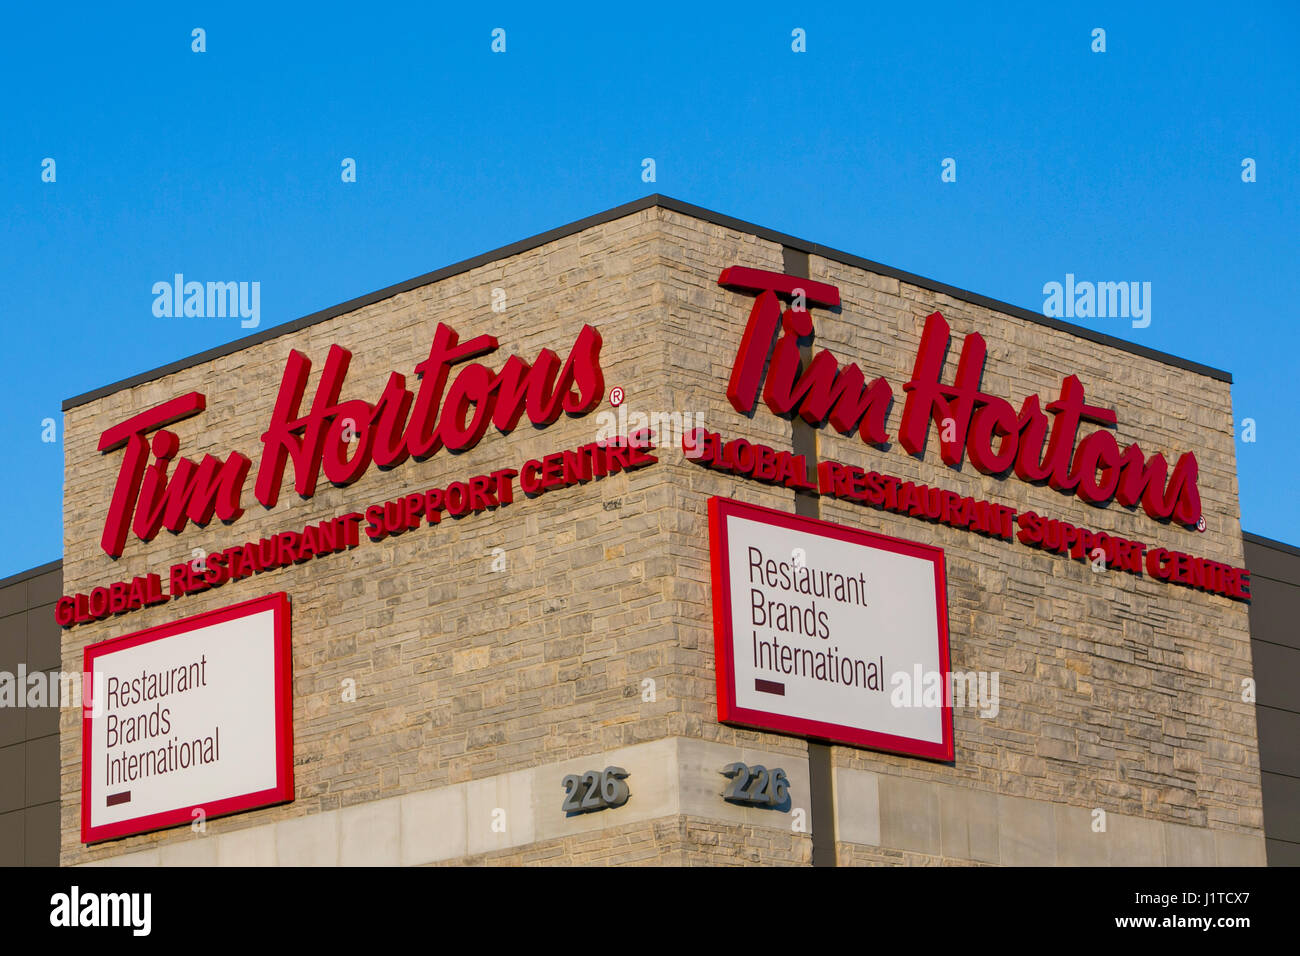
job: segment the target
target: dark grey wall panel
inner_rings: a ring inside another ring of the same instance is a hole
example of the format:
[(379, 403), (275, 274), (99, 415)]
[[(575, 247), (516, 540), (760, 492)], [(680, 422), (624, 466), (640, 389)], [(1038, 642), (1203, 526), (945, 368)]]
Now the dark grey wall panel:
[(60, 804), (54, 801), (25, 809), (24, 848), (24, 863), (28, 866), (59, 866), (60, 818)]
[(1300, 815), (1293, 812), (1295, 807), (1300, 806), (1300, 778), (1267, 771), (1262, 774), (1263, 799), (1267, 837), (1292, 843), (1300, 844)]
[(25, 805), (25, 754), (26, 742), (21, 742), (0, 749), (0, 813), (8, 813), (23, 809)]
[(0, 618), (0, 671), (14, 673), (20, 663), (25, 663), (27, 645), (25, 613), (21, 611)]
[(1266, 844), (1267, 861), (1269, 866), (1300, 866), (1300, 843), (1289, 843), (1279, 840), (1267, 839)]
[(1254, 614), (1252, 610), (1252, 659), (1257, 691), (1257, 703), (1263, 707), (1271, 707), (1300, 714), (1300, 695), (1297, 691), (1295, 681), (1300, 672), (1300, 649), (1290, 647), (1259, 639), (1253, 634)]
[[(26, 609), (26, 580), (17, 580), (16, 583), (6, 583), (0, 584), (0, 618), (19, 613)], [(20, 579), (22, 574), (14, 577)]]
[(1300, 584), (1294, 584), (1263, 577), (1256, 577), (1250, 563), (1249, 549), (1247, 566), (1252, 572), (1250, 622), (1252, 639), (1300, 650), (1300, 619), (1295, 615), (1300, 606)]
[(61, 560), (57, 569), (45, 572), (28, 579), (27, 605), (29, 609), (45, 605), (53, 605), (62, 594)]
[(1252, 573), (1252, 580), (1256, 575), (1300, 585), (1300, 549), (1295, 546), (1247, 532), (1243, 532), (1247, 567)]
[(1257, 694), (1257, 720), (1266, 842), (1269, 866), (1300, 866), (1300, 548), (1247, 533), (1243, 535), (1247, 568), (1251, 571), (1252, 599), (1250, 609), (1251, 647)]
[[(58, 865), (60, 826), (60, 803), (59, 702), (55, 699), (52, 706), (33, 708), (22, 706), (0, 707), (0, 866)], [(61, 562), (53, 562), (0, 581), (0, 670), (16, 681), (20, 665), (29, 673), (61, 669), (61, 632), (53, 618), (53, 605), (62, 591)], [(27, 702), (24, 686), (18, 685), (23, 704)]]
[[(26, 638), (25, 609), (13, 606), (14, 594), (24, 599), (26, 591), (25, 584), (0, 589), (0, 668), (0, 672), (16, 675), (18, 664), (24, 660), (26, 652)], [(13, 707), (0, 707), (0, 747), (6, 747), (26, 740), (26, 713), (24, 709)]]
[(1300, 714), (1267, 706), (1258, 706), (1256, 710), (1260, 755), (1267, 754), (1268, 760), (1262, 769), (1300, 779)]
[(59, 739), (57, 734), (26, 742), (25, 763), (26, 786), (24, 799), (26, 808), (47, 803), (57, 803), (60, 798), (60, 766)]
[(25, 736), (28, 741), (44, 738), (51, 735), (57, 736), (59, 729), (59, 707), (30, 708), (26, 709), (26, 729)]
[(26, 738), (27, 713), (25, 709), (4, 707), (0, 707), (0, 748), (23, 742)]
[(54, 617), (54, 604), (49, 604), (36, 607), (25, 612), (27, 652), (27, 665), (29, 669), (52, 670), (61, 670), (61, 630)]
[(0, 813), (0, 866), (17, 866), (25, 864), (25, 811), (20, 809), (6, 813)]

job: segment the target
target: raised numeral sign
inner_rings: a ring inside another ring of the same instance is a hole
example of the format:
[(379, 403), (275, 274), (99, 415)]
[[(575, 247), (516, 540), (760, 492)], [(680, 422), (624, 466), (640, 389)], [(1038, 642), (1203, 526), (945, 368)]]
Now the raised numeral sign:
[(566, 793), (561, 809), (568, 813), (584, 813), (622, 806), (630, 797), (630, 790), (624, 780), (630, 774), (622, 768), (611, 766), (602, 771), (588, 771), (582, 774), (571, 774), (564, 777), (562, 783)]
[(789, 782), (785, 771), (780, 768), (770, 770), (760, 765), (752, 767), (738, 762), (729, 765), (720, 772), (731, 780), (722, 794), (728, 802), (776, 808), (784, 810), (789, 809)]

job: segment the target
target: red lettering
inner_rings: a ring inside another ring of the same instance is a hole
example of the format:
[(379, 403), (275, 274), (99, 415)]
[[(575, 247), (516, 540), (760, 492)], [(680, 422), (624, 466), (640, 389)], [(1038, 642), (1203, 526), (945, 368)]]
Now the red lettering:
[(309, 525), (303, 531), (300, 539), (299, 556), (300, 562), (312, 559), (321, 551), (318, 535), (318, 529)]
[(543, 350), (534, 366), (512, 356), (498, 374), (479, 364), (469, 364), (451, 379), (453, 366), (497, 350), (497, 339), (484, 334), (462, 343), (452, 327), (439, 323), (427, 358), (414, 368), (421, 382), (413, 398), (402, 375), (392, 374), (374, 407), (361, 400), (338, 402), (352, 353), (333, 345), (309, 412), (303, 416), (300, 412), (312, 363), (298, 351), (290, 352), (269, 429), (262, 436), (264, 451), (255, 489), (256, 498), (269, 508), (276, 503), (287, 463), (293, 462), (295, 490), (305, 498), (313, 495), (322, 467), (328, 480), (341, 485), (357, 480), (373, 461), (387, 468), (410, 458), (425, 459), (443, 447), (456, 452), (476, 445), (493, 421), (502, 432), (514, 429), (525, 410), (534, 426), (552, 424), (561, 412), (582, 413), (594, 407), (603, 392), (603, 374), (598, 363), (602, 338), (592, 326), (583, 326), (563, 367), (554, 351)]
[[(487, 475), (471, 476), (469, 483), (469, 492), (470, 510), (481, 511), (496, 507), (497, 503), (490, 493), (492, 481)], [(576, 478), (570, 479), (568, 468), (568, 457), (570, 453), (565, 452), (565, 478), (566, 482), (579, 480)]]
[[(967, 451), (974, 466), (984, 474), (997, 474), (1010, 470), (1016, 458), (1019, 420), (1011, 405), (1000, 399), (994, 399), (974, 414), (972, 427), (967, 443)], [(995, 436), (1002, 437), (997, 453), (992, 450), (992, 442)]]
[(374, 411), (368, 403), (360, 400), (353, 400), (340, 404), (334, 411), (334, 416), (325, 430), (321, 463), (326, 479), (337, 485), (347, 485), (361, 476), (371, 463), (374, 433), (369, 422)]
[(145, 434), (197, 414), (205, 408), (204, 395), (192, 392), (136, 415), (102, 433), (97, 448), (102, 454), (126, 446), (110, 505), (101, 542), (104, 551), (114, 557), (122, 555), (128, 526), (135, 511), (149, 447)]
[(115, 582), (109, 586), (109, 603), (108, 608), (110, 613), (115, 614), (121, 613), (127, 609), (128, 599), (128, 592), (126, 582)]
[(630, 451), (626, 467), (630, 471), (657, 462), (659, 458), (648, 451), (652, 448), (650, 430), (644, 429), (633, 433)]
[(61, 596), (56, 603), (55, 608), (55, 620), (60, 626), (65, 628), (72, 626), (75, 616), (75, 609), (76, 603), (73, 598), (66, 596)]
[[(1073, 479), (1078, 482), (1076, 494), (1085, 501), (1095, 503), (1108, 501), (1115, 493), (1119, 478), (1117, 467), (1120, 462), (1119, 448), (1112, 434), (1103, 430), (1091, 434), (1081, 442), (1074, 456), (1071, 472)], [(1100, 481), (1097, 475), (1100, 468)]]
[(381, 540), (387, 536), (384, 519), (384, 504), (377, 504), (366, 507), (365, 518), (367, 522), (366, 531), (367, 537), (376, 541)]
[[(453, 517), (461, 517), (469, 511), (468, 498), (468, 487), (462, 482), (452, 482), (445, 490), (444, 499), (447, 512)], [(550, 487), (543, 483), (543, 488)]]
[(295, 488), (299, 495), (309, 498), (314, 493), (323, 455), (323, 440), (329, 412), (337, 401), (351, 356), (347, 350), (336, 345), (331, 347), (313, 403), (311, 414), (300, 419), (298, 415), (311, 366), (310, 359), (296, 350), (291, 350), (273, 412), (271, 425), (261, 437), (264, 449), (255, 486), (255, 497), (266, 507), (273, 507), (277, 502), (286, 464), (291, 457), (294, 465)]
[(859, 469), (856, 477), (861, 481), (855, 481), (855, 485), (868, 503), (879, 508), (884, 498), (884, 478), (874, 471), (863, 475)]
[[(753, 409), (781, 315), (778, 293), (791, 297), (802, 294), (805, 300), (828, 307), (840, 305), (838, 288), (798, 277), (744, 267), (733, 266), (723, 270), (718, 279), (718, 285), (758, 294), (753, 305), (733, 368), (726, 393), (734, 408), (746, 415)], [(789, 320), (795, 323), (801, 322), (797, 315)]]
[(189, 564), (185, 562), (170, 566), (169, 573), (169, 591), (172, 596), (184, 596), (187, 592), (188, 581), (187, 576), (189, 568)]
[(1019, 514), (1017, 520), (1020, 530), (1017, 537), (1020, 542), (1027, 545), (1035, 546), (1039, 545), (1043, 537), (1043, 520), (1033, 511)]
[[(1001, 475), (1011, 470), (1023, 481), (1046, 481), (1056, 490), (1074, 493), (1087, 502), (1103, 504), (1115, 496), (1126, 506), (1139, 502), (1153, 519), (1173, 517), (1190, 527), (1201, 517), (1195, 456), (1186, 452), (1166, 484), (1164, 458), (1155, 454), (1148, 463), (1137, 444), (1120, 453), (1111, 432), (1095, 431), (1076, 444), (1082, 422), (1116, 426), (1116, 412), (1086, 403), (1082, 382), (1072, 374), (1063, 380), (1059, 399), (1048, 404), (1044, 414), (1037, 395), (1024, 397), (1018, 415), (1007, 401), (979, 390), (988, 347), (979, 332), (965, 336), (952, 385), (941, 381), (952, 332), (942, 314), (933, 311), (926, 319), (911, 379), (904, 385), (905, 399), (898, 441), (909, 454), (923, 456), (932, 421), (939, 429), (939, 457), (949, 466), (959, 466), (964, 455), (983, 473)], [(865, 386), (865, 375), (856, 364), (841, 368), (832, 354), (822, 349), (805, 364), (799, 344), (814, 334), (807, 303), (834, 305), (840, 301), (837, 288), (797, 277), (732, 266), (722, 271), (718, 284), (757, 294), (732, 369), (727, 395), (735, 409), (750, 414), (761, 390), (765, 402), (776, 415), (797, 412), (812, 425), (830, 422), (839, 432), (849, 431), (861, 420), (861, 438), (868, 443), (885, 443), (887, 410), (893, 394), (883, 378)], [(731, 461), (716, 466), (747, 474), (753, 467), (736, 447)], [(836, 476), (822, 474), (817, 483), (842, 495)], [(903, 512), (910, 502), (895, 506), (892, 485), (885, 490), (886, 507)], [(717, 456), (717, 448), (695, 439), (701, 457)], [(755, 477), (767, 480), (767, 463), (760, 459)], [(789, 309), (781, 312), (780, 296), (793, 297)], [(1008, 535), (1011, 529), (1003, 516), (998, 522)]]
[(1152, 577), (1162, 580), (1167, 580), (1172, 574), (1171, 560), (1172, 556), (1163, 548), (1156, 548), (1146, 554), (1146, 567), (1148, 572)]
[(442, 489), (434, 488), (426, 492), (424, 508), (427, 524), (438, 524), (441, 519), (441, 513), (444, 508), (444, 495)]
[(964, 342), (953, 387), (940, 384), (943, 366), (950, 339), (950, 328), (940, 313), (934, 312), (927, 318), (911, 380), (903, 386), (907, 394), (899, 436), (900, 443), (912, 455), (922, 455), (932, 419), (940, 430), (940, 454), (943, 461), (954, 466), (960, 463), (971, 416), (977, 402), (988, 399), (978, 391), (986, 350), (983, 337), (976, 333), (969, 334)]
[(371, 415), (373, 424), (372, 459), (376, 465), (386, 468), (402, 464), (409, 456), (410, 452), (404, 437), (403, 432), (413, 400), (411, 393), (406, 389), (404, 376), (394, 372), (390, 376), (385, 388)]
[(343, 523), (345, 545), (348, 547), (356, 547), (359, 542), (358, 526), (360, 521), (365, 520), (362, 514), (353, 512), (342, 516), (338, 520)]
[[(513, 503), (513, 489), (511, 479), (519, 474), (515, 469), (501, 469), (491, 473), (491, 478), (496, 484), (496, 496), (502, 505), (507, 505)], [(595, 445), (584, 446), (582, 450), (586, 452), (589, 462), (594, 457)]]
[(627, 470), (629, 465), (628, 454), (630, 449), (621, 444), (605, 445), (603, 450), (607, 468), (610, 473), (616, 473), (622, 470)]
[(213, 553), (208, 555), (205, 562), (206, 568), (204, 575), (204, 582), (210, 586), (219, 586), (227, 581), (230, 575), (221, 553)]
[(847, 472), (845, 467), (836, 461), (823, 461), (818, 463), (818, 491), (824, 495), (833, 495), (837, 497), (847, 497)]
[(884, 487), (883, 507), (887, 510), (894, 510), (896, 506), (899, 479), (893, 476), (882, 476)]
[(520, 486), (526, 495), (532, 496), (538, 494), (542, 491), (540, 480), (538, 474), (541, 467), (541, 461), (531, 460), (524, 464), (520, 477)]
[(542, 458), (542, 487), (548, 489), (562, 484), (564, 480), (563, 471), (563, 453), (552, 453)]
[(1228, 586), (1230, 595), (1246, 600), (1251, 600), (1250, 581), (1250, 573), (1244, 569), (1232, 569)]
[(420, 524), (423, 516), (425, 496), (421, 494), (410, 494), (403, 497), (403, 525), (408, 530), (417, 528)]
[(565, 484), (590, 481), (592, 477), (592, 470), (589, 456), (583, 454), (582, 450), (571, 451), (567, 450), (563, 452), (563, 473)]
[(282, 567), (294, 563), (297, 558), (296, 552), (298, 535), (293, 532), (282, 532), (276, 535), (277, 545), (277, 563)]

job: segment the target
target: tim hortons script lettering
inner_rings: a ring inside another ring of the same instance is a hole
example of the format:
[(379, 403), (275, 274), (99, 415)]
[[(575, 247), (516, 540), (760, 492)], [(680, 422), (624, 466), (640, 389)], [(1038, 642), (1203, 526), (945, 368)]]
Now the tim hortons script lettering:
[[(983, 336), (973, 331), (964, 338), (953, 385), (942, 383), (944, 360), (953, 336), (943, 316), (936, 310), (926, 318), (911, 379), (902, 386), (906, 396), (897, 440), (908, 453), (923, 458), (933, 421), (939, 434), (939, 456), (945, 464), (958, 468), (966, 455), (980, 472), (1001, 477), (1013, 474), (1022, 481), (1048, 484), (1053, 488), (1101, 506), (1113, 499), (1128, 507), (1140, 504), (1150, 517), (1195, 526), (1202, 515), (1196, 455), (1183, 453), (1171, 471), (1160, 453), (1147, 457), (1136, 442), (1121, 449), (1110, 429), (1117, 425), (1117, 412), (1086, 403), (1083, 384), (1075, 374), (1064, 377), (1058, 398), (1042, 406), (1038, 395), (1025, 396), (1018, 412), (1008, 400), (980, 391), (987, 348)], [(775, 415), (798, 415), (816, 427), (827, 423), (846, 435), (856, 429), (864, 443), (882, 445), (888, 442), (887, 421), (894, 390), (882, 376), (869, 382), (857, 364), (841, 364), (829, 350), (817, 350), (805, 367), (798, 349), (814, 335), (809, 305), (836, 308), (841, 301), (837, 287), (807, 279), (734, 265), (721, 271), (718, 285), (756, 295), (732, 368), (727, 394), (734, 408), (747, 415), (760, 397)], [(1103, 426), (1078, 440), (1084, 421)], [(790, 303), (782, 312), (782, 297)]]
[[(376, 402), (340, 398), (352, 355), (347, 349), (332, 345), (308, 411), (301, 411), (312, 362), (298, 350), (290, 350), (269, 428), (262, 435), (263, 449), (255, 486), (255, 498), (268, 509), (276, 504), (287, 463), (293, 462), (294, 489), (305, 499), (314, 494), (320, 474), (340, 487), (358, 480), (372, 463), (393, 468), (409, 458), (424, 460), (443, 448), (456, 452), (475, 446), (491, 424), (503, 433), (513, 431), (524, 414), (535, 427), (552, 424), (562, 413), (583, 414), (592, 410), (603, 396), (604, 382), (599, 360), (602, 337), (594, 327), (584, 324), (565, 362), (551, 349), (542, 349), (534, 363), (512, 355), (496, 373), (479, 362), (452, 368), (497, 350), (497, 338), (484, 334), (462, 343), (452, 327), (439, 322), (428, 357), (413, 369), (421, 382), (413, 395), (403, 375), (393, 371)], [(193, 391), (135, 415), (103, 432), (98, 447), (101, 453), (124, 450), (101, 541), (102, 550), (114, 557), (122, 555), (129, 526), (140, 540), (149, 541), (163, 528), (179, 533), (189, 520), (204, 526), (215, 516), (228, 524), (243, 515), (242, 492), (253, 462), (236, 450), (223, 460), (209, 454), (198, 463), (178, 457), (179, 438), (165, 427), (204, 411), (206, 399)]]

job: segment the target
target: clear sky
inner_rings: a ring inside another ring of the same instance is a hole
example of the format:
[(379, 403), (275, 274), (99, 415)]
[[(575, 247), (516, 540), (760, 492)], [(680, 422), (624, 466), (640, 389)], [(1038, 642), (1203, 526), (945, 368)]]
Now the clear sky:
[[(1078, 280), (1151, 282), (1150, 326), (1135, 329), (1128, 318), (1080, 318), (1078, 324), (1230, 371), (1244, 529), (1300, 545), (1295, 413), (1288, 404), (1300, 377), (1300, 268), (1299, 4), (850, 4), (808, 12), (786, 4), (652, 4), (553, 5), (310, 4), (295, 12), (274, 4), (8, 5), (0, 38), (0, 193), (5, 373), (0, 379), (0, 481), (9, 530), (0, 549), (0, 577), (61, 557), (62, 444), (42, 441), (42, 419), (61, 421), (61, 400), (248, 334), (238, 319), (156, 318), (152, 284), (173, 277), (260, 282), (263, 329), (656, 191), (1036, 311), (1044, 308), (1044, 283)], [(341, 181), (343, 158), (356, 160), (356, 183)], [(956, 182), (941, 181), (943, 159), (956, 160)], [(493, 29), (505, 29), (505, 53), (492, 52)], [(206, 52), (193, 52), (193, 28), (205, 29)], [(642, 181), (643, 159), (654, 158), (656, 182)], [(1255, 420), (1255, 442), (1243, 442), (1242, 419)], [(806, 52), (792, 51), (794, 29), (805, 30)], [(1243, 182), (1243, 159), (1255, 160), (1255, 182)], [(1105, 52), (1093, 52), (1095, 28), (1105, 29)], [(45, 158), (54, 159), (54, 182), (42, 181)]]

